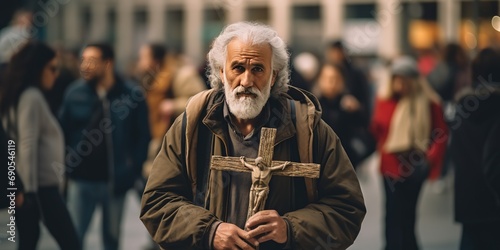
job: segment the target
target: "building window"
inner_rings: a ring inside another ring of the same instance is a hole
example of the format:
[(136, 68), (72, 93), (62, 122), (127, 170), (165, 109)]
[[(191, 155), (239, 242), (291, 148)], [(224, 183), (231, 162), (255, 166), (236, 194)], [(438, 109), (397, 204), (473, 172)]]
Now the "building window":
[(116, 20), (116, 10), (111, 8), (112, 9), (108, 9), (107, 16), (108, 27), (109, 27), (107, 35), (107, 41), (111, 44), (115, 44), (116, 40), (116, 33), (117, 29)]
[(361, 56), (362, 55), (376, 55), (380, 39), (381, 27), (375, 18), (376, 14), (376, 4), (347, 4), (345, 7), (345, 17), (342, 35), (343, 41), (348, 51), (349, 55)]
[(138, 51), (141, 45), (147, 43), (147, 38), (148, 12), (146, 11), (146, 7), (142, 6), (137, 8), (136, 8), (134, 12), (134, 23), (133, 32), (134, 36), (133, 41), (133, 48), (132, 46), (133, 51)]
[(204, 13), (203, 32), (202, 36), (203, 38), (203, 46), (204, 52), (208, 52), (212, 42), (214, 38), (218, 36), (224, 27), (225, 25), (226, 14), (224, 9), (220, 8), (216, 8), (214, 9), (205, 9)]
[(422, 52), (434, 50), (440, 41), (441, 33), (437, 19), (438, 7), (437, 2), (429, 2), (421, 3), (415, 2), (413, 3), (407, 3), (403, 5), (402, 26), (403, 42), (403, 50), (407, 53), (412, 53), (416, 51), (420, 53)]
[(166, 12), (166, 33), (165, 31), (166, 38), (165, 40), (169, 48), (175, 51), (180, 52), (184, 50), (184, 21), (184, 9), (168, 9)]
[(81, 29), (82, 31), (82, 35), (83, 41), (87, 41), (89, 40), (90, 32), (90, 25), (92, 17), (90, 6), (86, 6), (82, 8), (82, 21), (81, 25), (82, 25)]
[(375, 11), (375, 4), (347, 4), (345, 7), (345, 18), (348, 19), (374, 19)]
[(291, 43), (292, 47), (294, 53), (297, 54), (301, 52), (311, 52), (316, 54), (320, 54), (323, 50), (322, 41), (323, 35), (321, 19), (321, 13), (320, 6), (316, 5), (309, 6), (297, 6), (293, 7), (292, 30), (292, 39)]
[(320, 19), (321, 16), (320, 11), (320, 7), (316, 5), (311, 5), (313, 6), (297, 6), (293, 7), (293, 15), (294, 19), (306, 20), (313, 21)]
[(269, 8), (267, 7), (251, 7), (247, 9), (247, 17), (248, 21), (252, 21), (261, 23), (266, 24), (270, 23), (269, 22)]

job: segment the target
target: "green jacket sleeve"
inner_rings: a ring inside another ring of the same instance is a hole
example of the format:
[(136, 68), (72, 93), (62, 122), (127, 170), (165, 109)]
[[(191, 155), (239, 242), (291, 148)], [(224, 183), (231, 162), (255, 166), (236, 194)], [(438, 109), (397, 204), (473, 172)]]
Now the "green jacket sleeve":
[(159, 244), (163, 249), (202, 249), (207, 238), (212, 224), (217, 220), (215, 216), (205, 209), (192, 203), (192, 189), (187, 177), (186, 171), (183, 163), (181, 145), (181, 129), (182, 114), (176, 120), (165, 136), (161, 149), (153, 164), (152, 170), (146, 186), (142, 200), (142, 208), (140, 217), (155, 242)]
[(340, 140), (330, 127), (321, 121), (315, 130), (317, 141), (315, 144), (315, 162), (321, 163), (321, 172), (320, 177), (317, 181), (318, 200), (302, 209), (285, 214), (284, 217), (291, 223), (293, 234), (293, 249), (317, 249), (318, 245), (321, 249), (345, 249), (353, 243), (358, 234), (365, 215), (366, 211), (362, 194), (356, 174), (349, 159), (341, 145)]

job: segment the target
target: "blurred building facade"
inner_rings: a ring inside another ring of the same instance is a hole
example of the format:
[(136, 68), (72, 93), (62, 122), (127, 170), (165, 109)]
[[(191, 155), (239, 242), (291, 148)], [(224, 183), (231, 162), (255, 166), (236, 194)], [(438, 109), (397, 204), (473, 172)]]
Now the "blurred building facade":
[(496, 30), (492, 17), (499, 14), (500, 0), (311, 0), (105, 0), (51, 0), (55, 2), (66, 2), (61, 7), (58, 14), (49, 19), (46, 32), (46, 39), (50, 42), (57, 42), (70, 46), (78, 46), (90, 41), (107, 41), (114, 44), (117, 53), (118, 63), (122, 68), (135, 54), (140, 44), (147, 42), (161, 42), (185, 53), (196, 63), (202, 63), (212, 40), (227, 24), (243, 20), (263, 22), (275, 28), (295, 52), (310, 51), (320, 55), (327, 42), (333, 39), (342, 38), (353, 55), (391, 58), (401, 53), (430, 49), (439, 44), (458, 42), (468, 49), (474, 49), (499, 44), (500, 32)]

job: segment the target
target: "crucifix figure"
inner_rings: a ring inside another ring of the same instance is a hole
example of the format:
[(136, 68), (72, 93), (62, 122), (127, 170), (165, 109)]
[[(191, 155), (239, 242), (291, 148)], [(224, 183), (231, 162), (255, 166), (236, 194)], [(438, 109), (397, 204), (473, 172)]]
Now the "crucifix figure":
[(278, 166), (270, 167), (266, 166), (264, 162), (262, 157), (257, 157), (255, 160), (255, 165), (252, 165), (246, 162), (244, 156), (240, 156), (240, 160), (244, 166), (252, 170), (252, 183), (250, 192), (249, 197), (249, 203), (247, 219), (257, 212), (264, 209), (265, 202), (267, 198), (269, 191), (269, 183), (271, 179), (273, 170), (283, 169), (291, 163), (288, 161)]
[[(274, 150), (274, 143), (276, 135), (276, 129), (272, 128), (262, 128), (261, 133), (258, 155), (256, 159), (245, 158), (244, 156), (239, 157), (232, 157), (212, 156), (211, 169), (216, 170), (224, 171), (251, 172), (252, 176), (252, 183), (249, 196), (249, 205), (247, 215), (247, 219), (259, 211), (263, 210), (266, 202), (269, 191), (269, 184), (273, 175), (296, 177), (319, 178), (320, 168), (320, 164), (306, 163), (298, 163), (287, 161), (272, 161)], [(253, 161), (256, 164), (249, 164)]]

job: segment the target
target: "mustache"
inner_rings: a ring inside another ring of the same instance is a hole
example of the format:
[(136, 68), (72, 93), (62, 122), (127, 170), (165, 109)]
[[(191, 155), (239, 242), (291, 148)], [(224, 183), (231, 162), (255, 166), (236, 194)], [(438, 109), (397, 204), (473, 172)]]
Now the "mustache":
[(246, 88), (242, 86), (237, 86), (233, 91), (234, 94), (237, 95), (251, 95), (258, 96), (260, 94), (258, 90), (252, 87)]

